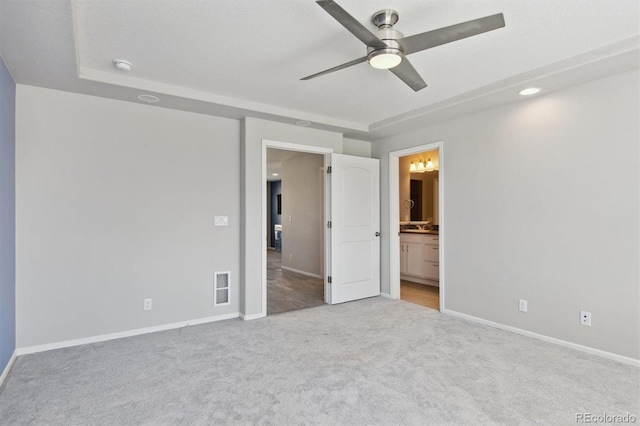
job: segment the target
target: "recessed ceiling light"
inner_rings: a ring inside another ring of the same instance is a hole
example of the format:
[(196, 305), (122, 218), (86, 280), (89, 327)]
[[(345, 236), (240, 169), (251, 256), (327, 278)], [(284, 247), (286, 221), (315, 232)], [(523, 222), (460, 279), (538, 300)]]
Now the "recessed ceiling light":
[(132, 67), (132, 63), (128, 61), (120, 59), (117, 59), (113, 61), (113, 63), (115, 68), (121, 71), (131, 71)]
[(519, 92), (519, 95), (524, 96), (528, 96), (533, 95), (539, 93), (541, 89), (536, 87), (531, 87), (524, 89)]
[(298, 126), (303, 127), (307, 127), (311, 125), (311, 122), (304, 120), (298, 120), (300, 121), (296, 121), (295, 125)]
[(278, 173), (272, 173), (272, 176), (278, 176)]
[(151, 103), (155, 103), (159, 101), (160, 99), (157, 97), (152, 95), (144, 94), (138, 96), (138, 99), (144, 102)]

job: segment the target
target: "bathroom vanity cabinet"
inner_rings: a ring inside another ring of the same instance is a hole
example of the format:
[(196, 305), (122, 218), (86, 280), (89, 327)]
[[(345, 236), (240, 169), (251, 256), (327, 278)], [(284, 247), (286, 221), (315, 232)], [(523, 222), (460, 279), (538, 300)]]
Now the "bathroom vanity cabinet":
[(400, 232), (400, 269), (401, 279), (424, 284), (438, 286), (439, 278), (439, 236), (435, 234)]

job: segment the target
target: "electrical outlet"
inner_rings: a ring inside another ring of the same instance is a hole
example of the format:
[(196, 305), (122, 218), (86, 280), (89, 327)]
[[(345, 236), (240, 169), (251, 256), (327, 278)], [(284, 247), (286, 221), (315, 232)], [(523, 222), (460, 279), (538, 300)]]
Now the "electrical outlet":
[(151, 310), (152, 308), (152, 299), (148, 298), (149, 299), (144, 299), (143, 308), (145, 310)]
[(522, 312), (526, 313), (528, 310), (528, 304), (527, 300), (521, 299), (519, 299), (519, 311)]
[(580, 311), (580, 324), (583, 325), (587, 326), (591, 326), (591, 313), (586, 311)]

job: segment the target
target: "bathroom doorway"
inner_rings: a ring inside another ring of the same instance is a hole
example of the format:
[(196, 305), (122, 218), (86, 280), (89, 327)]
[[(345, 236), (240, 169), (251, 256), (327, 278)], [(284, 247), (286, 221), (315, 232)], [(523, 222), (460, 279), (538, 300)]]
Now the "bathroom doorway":
[(443, 231), (442, 214), (443, 210), (442, 151), (442, 142), (430, 144), (390, 153), (390, 233), (391, 237), (390, 268), (390, 294), (392, 298), (405, 300), (434, 309), (440, 310), (444, 307), (443, 255)]

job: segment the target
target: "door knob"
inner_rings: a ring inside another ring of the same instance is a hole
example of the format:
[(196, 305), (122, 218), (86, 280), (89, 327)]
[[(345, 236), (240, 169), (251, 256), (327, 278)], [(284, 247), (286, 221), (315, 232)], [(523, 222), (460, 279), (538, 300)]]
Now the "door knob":
[(378, 237), (381, 235), (380, 232), (375, 232), (375, 236)]

